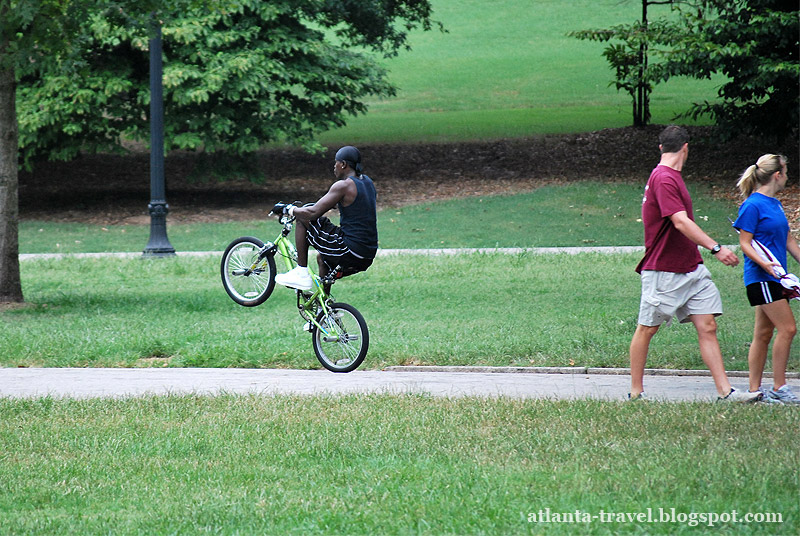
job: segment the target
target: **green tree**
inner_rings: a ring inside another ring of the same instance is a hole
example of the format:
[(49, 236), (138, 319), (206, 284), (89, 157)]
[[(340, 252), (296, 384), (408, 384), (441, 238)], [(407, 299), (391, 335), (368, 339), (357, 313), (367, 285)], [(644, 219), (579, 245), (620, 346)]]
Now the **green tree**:
[(800, 63), (797, 58), (800, 47), (800, 15), (797, 0), (710, 0), (697, 3), (692, 9), (682, 8), (683, 30), (663, 55), (665, 60), (661, 66), (660, 79), (665, 80), (672, 76), (687, 76), (706, 79), (715, 73), (723, 73), (729, 79), (718, 90), (719, 101), (696, 103), (684, 116), (695, 117), (707, 115), (713, 118), (721, 133), (729, 138), (742, 133), (769, 137), (779, 142), (789, 136), (798, 137), (800, 94), (797, 87), (800, 76)]
[[(317, 133), (344, 124), (347, 115), (365, 112), (365, 97), (394, 95), (385, 71), (365, 49), (391, 56), (406, 44), (407, 32), (414, 27), (432, 28), (429, 0), (394, 1), (288, 0), (279, 1), (241, 0), (226, 10), (191, 9), (165, 16), (162, 26), (164, 50), (165, 148), (250, 153), (277, 139), (312, 149)], [(147, 141), (149, 132), (147, 117), (142, 113), (149, 101), (147, 36), (128, 24), (124, 12), (105, 12), (92, 17), (84, 32), (84, 62), (72, 66), (73, 73), (55, 69), (21, 81), (19, 90), (20, 144), (27, 163), (36, 158), (70, 159), (80, 151), (111, 151), (119, 148), (121, 139)]]
[(71, 48), (70, 44), (76, 30), (75, 22), (83, 16), (88, 3), (71, 2), (67, 0), (0, 0), (0, 302), (22, 302), (18, 255), (18, 130), (16, 110), (16, 90), (18, 77), (32, 74), (49, 63), (54, 51), (60, 51), (67, 56)]
[(94, 152), (118, 148), (123, 138), (147, 139), (149, 93), (147, 44), (152, 13), (157, 13), (165, 29), (165, 93), (168, 120), (165, 130), (168, 148), (230, 149), (240, 152), (253, 151), (260, 143), (280, 137), (311, 145), (312, 132), (344, 123), (343, 114), (364, 111), (361, 98), (369, 94), (392, 94), (392, 89), (379, 66), (357, 51), (357, 47), (368, 47), (388, 55), (406, 45), (408, 31), (416, 27), (431, 28), (431, 9), (428, 0), (276, 0), (269, 2), (245, 0), (0, 0), (0, 302), (22, 302), (18, 255), (18, 165), (20, 157), (29, 164), (34, 158), (69, 159), (81, 151)]
[(656, 80), (657, 66), (650, 64), (649, 51), (654, 44), (670, 41), (680, 27), (675, 23), (662, 18), (654, 21), (648, 20), (648, 7), (652, 5), (674, 4), (673, 0), (641, 0), (642, 13), (640, 22), (616, 25), (606, 29), (584, 30), (571, 32), (567, 35), (580, 39), (609, 43), (603, 51), (603, 55), (615, 72), (615, 80), (610, 83), (619, 91), (624, 90), (631, 96), (632, 106), (633, 126), (641, 127), (648, 124), (651, 116), (649, 102)]
[[(724, 74), (728, 80), (719, 88), (717, 100), (695, 103), (682, 117), (711, 116), (718, 127), (718, 132), (728, 138), (744, 133), (771, 137), (779, 142), (789, 135), (797, 138), (800, 107), (799, 79), (800, 21), (797, 0), (674, 0), (656, 1), (642, 0), (642, 22), (619, 25), (607, 29), (578, 31), (569, 34), (578, 38), (610, 43), (603, 53), (615, 72), (614, 86), (632, 95), (635, 125), (645, 125), (649, 119), (649, 96), (655, 85), (675, 76), (709, 78), (715, 74)], [(678, 16), (673, 19), (647, 20), (647, 5), (670, 4)]]
[[(80, 65), (83, 40), (82, 24), (93, 14), (112, 7), (111, 0), (0, 0), (0, 302), (23, 302), (18, 257), (18, 200), (19, 132), (17, 92), (21, 80), (35, 78), (44, 72), (68, 72), (71, 66)], [(145, 21), (151, 12), (158, 9), (162, 0), (114, 0), (113, 8), (121, 12), (128, 10)], [(37, 103), (37, 111), (45, 112), (46, 103)], [(169, 4), (173, 5), (183, 0), (170, 0)]]

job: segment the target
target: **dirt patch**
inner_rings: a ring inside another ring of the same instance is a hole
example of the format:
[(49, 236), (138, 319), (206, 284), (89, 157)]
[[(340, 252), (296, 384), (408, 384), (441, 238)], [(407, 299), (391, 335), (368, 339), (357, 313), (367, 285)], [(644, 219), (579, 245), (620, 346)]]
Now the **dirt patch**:
[[(643, 184), (658, 158), (657, 137), (662, 126), (651, 126), (643, 129), (625, 128), (578, 134), (483, 142), (360, 146), (364, 158), (365, 172), (375, 179), (382, 208), (439, 199), (532, 191), (541, 185), (584, 180), (631, 181)], [(267, 179), (259, 185), (239, 178), (218, 183), (203, 172), (212, 157), (183, 153), (170, 154), (165, 163), (170, 222), (221, 222), (264, 218), (275, 201), (314, 201), (331, 185), (334, 147), (320, 155), (310, 155), (299, 150), (270, 150), (259, 153), (254, 166)], [(133, 152), (127, 156), (87, 155), (68, 163), (41, 163), (33, 173), (20, 174), (20, 219), (115, 224), (149, 223), (147, 205), (150, 199), (149, 155)], [(796, 140), (778, 148), (750, 138), (722, 144), (711, 139), (711, 128), (692, 128), (691, 155), (683, 174), (687, 182), (708, 183), (720, 197), (736, 199), (735, 182), (742, 170), (766, 152), (781, 152), (789, 156), (791, 184), (780, 196), (794, 229), (800, 229), (800, 189), (797, 185), (798, 144)]]
[(0, 312), (14, 311), (18, 310), (27, 309), (33, 308), (34, 306), (30, 304), (25, 303), (13, 302), (6, 302), (0, 301)]

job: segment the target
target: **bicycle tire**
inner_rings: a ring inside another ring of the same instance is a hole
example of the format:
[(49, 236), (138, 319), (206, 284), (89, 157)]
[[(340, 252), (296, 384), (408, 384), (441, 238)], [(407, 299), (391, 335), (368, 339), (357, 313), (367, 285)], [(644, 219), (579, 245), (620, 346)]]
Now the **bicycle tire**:
[(363, 361), (368, 351), (369, 345), (369, 334), (367, 324), (360, 312), (350, 305), (345, 303), (333, 303), (328, 309), (328, 315), (321, 311), (317, 318), (317, 323), (325, 327), (329, 332), (326, 336), (316, 324), (312, 330), (312, 340), (315, 353), (320, 363), (328, 370), (339, 373), (346, 373), (356, 369)]
[(276, 264), (273, 255), (268, 255), (260, 261), (255, 271), (246, 274), (240, 273), (247, 270), (257, 261), (259, 251), (265, 246), (260, 239), (248, 236), (238, 238), (230, 243), (223, 254), (220, 266), (221, 277), (223, 286), (231, 299), (240, 305), (250, 307), (258, 306), (268, 299), (275, 287)]

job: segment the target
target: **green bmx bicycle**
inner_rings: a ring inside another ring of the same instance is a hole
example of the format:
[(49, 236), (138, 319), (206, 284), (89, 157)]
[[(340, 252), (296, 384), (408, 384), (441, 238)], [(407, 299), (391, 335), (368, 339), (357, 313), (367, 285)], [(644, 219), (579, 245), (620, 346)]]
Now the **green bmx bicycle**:
[[(369, 334), (367, 324), (360, 312), (351, 305), (334, 301), (330, 291), (333, 283), (345, 274), (339, 265), (324, 277), (317, 276), (309, 267), (313, 282), (312, 290), (296, 290), (298, 314), (306, 321), (304, 329), (311, 333), (314, 352), (320, 363), (328, 370), (343, 373), (353, 371), (363, 362), (369, 348)], [(288, 237), (292, 229), (295, 218), (281, 213), (279, 219), (283, 228), (274, 242), (264, 242), (256, 237), (248, 236), (237, 238), (229, 244), (224, 252), (220, 265), (222, 282), (227, 294), (239, 305), (250, 307), (261, 305), (269, 298), (275, 288), (276, 264), (275, 257), (280, 256), (284, 261), (287, 271), (293, 269), (297, 263), (296, 247)]]

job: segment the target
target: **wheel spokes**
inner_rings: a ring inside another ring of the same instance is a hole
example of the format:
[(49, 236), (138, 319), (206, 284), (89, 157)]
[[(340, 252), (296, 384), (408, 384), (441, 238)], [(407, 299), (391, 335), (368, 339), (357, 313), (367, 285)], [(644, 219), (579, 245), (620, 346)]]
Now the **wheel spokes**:
[(256, 268), (251, 271), (251, 267), (257, 260), (258, 249), (252, 245), (242, 245), (234, 250), (229, 256), (228, 275), (228, 279), (232, 287), (242, 298), (249, 299), (255, 298), (262, 294), (267, 288), (269, 281), (265, 279), (262, 275), (266, 271), (265, 267), (266, 261), (262, 261)]
[(354, 344), (361, 340), (360, 331), (357, 324), (351, 327), (359, 334), (351, 334), (345, 324), (349, 324), (349, 317), (345, 319), (345, 312), (340, 311), (336, 311), (328, 315), (322, 326), (330, 334), (322, 339), (333, 352), (341, 355), (341, 358), (332, 360), (337, 365), (345, 365), (353, 361), (358, 355), (360, 351), (360, 344)]

